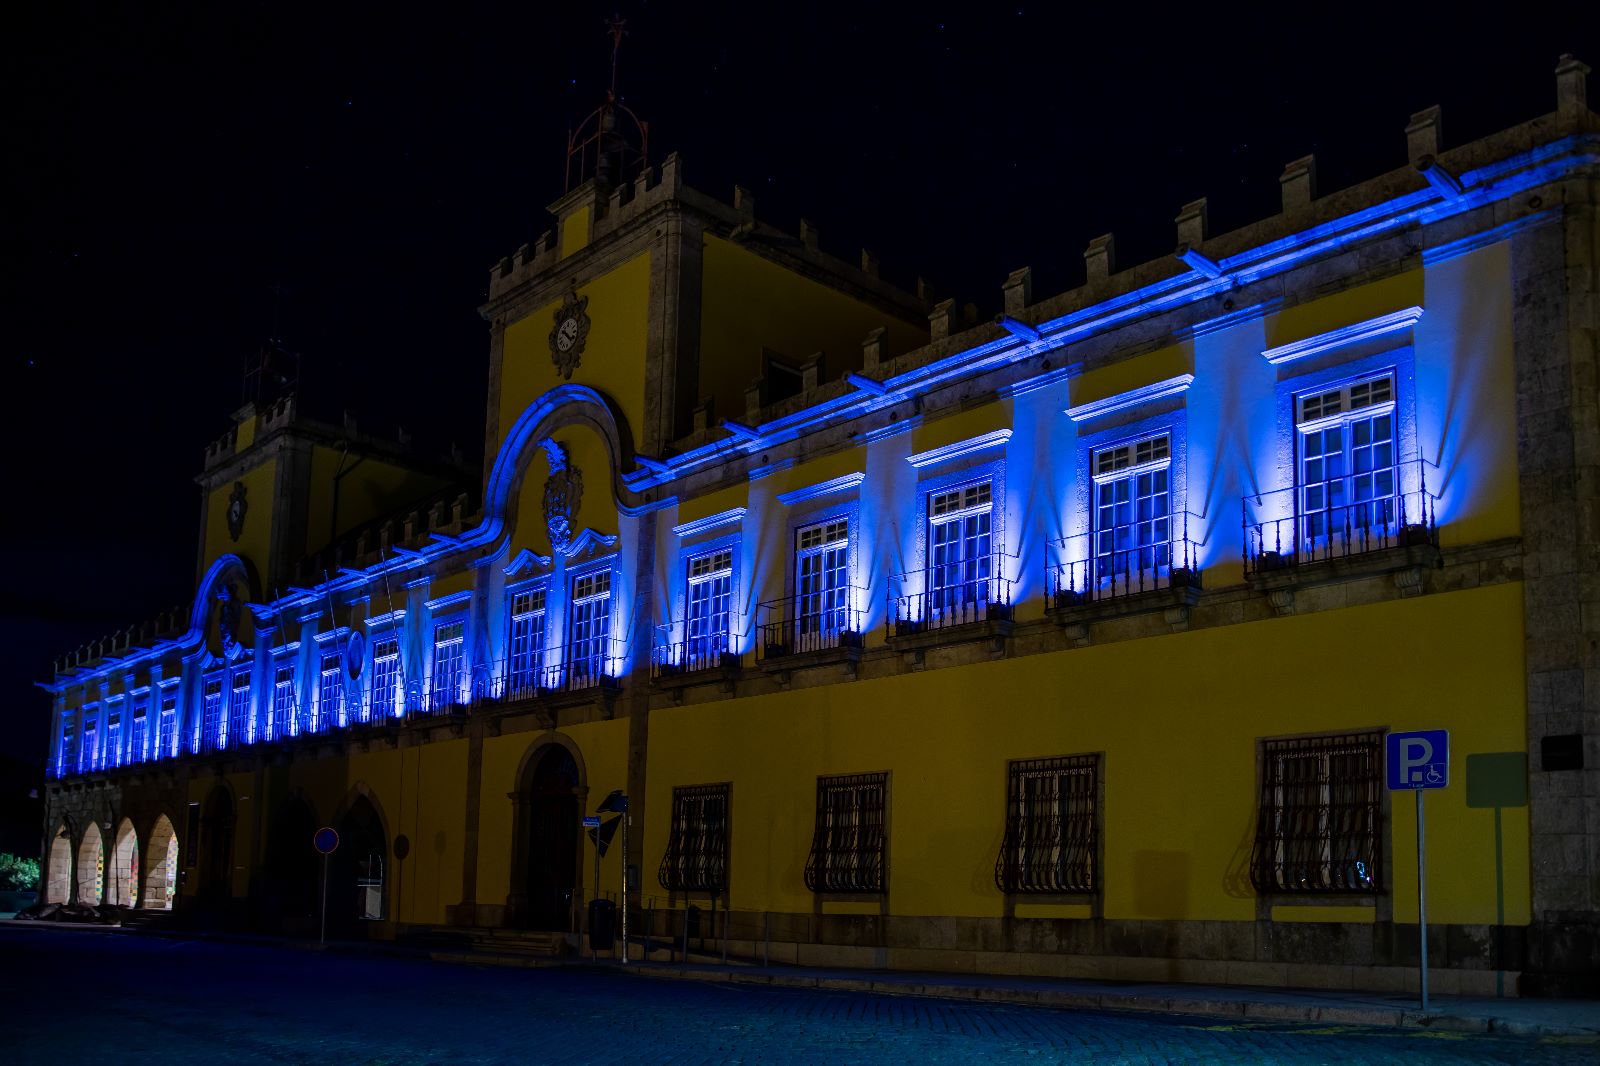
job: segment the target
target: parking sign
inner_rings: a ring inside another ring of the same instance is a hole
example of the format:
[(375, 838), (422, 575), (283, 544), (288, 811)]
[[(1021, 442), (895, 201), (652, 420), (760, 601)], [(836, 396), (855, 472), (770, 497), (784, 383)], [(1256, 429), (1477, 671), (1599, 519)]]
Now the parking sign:
[(1412, 791), (1445, 788), (1449, 782), (1448, 733), (1445, 729), (1407, 732), (1390, 732), (1386, 738), (1387, 787), (1391, 790)]

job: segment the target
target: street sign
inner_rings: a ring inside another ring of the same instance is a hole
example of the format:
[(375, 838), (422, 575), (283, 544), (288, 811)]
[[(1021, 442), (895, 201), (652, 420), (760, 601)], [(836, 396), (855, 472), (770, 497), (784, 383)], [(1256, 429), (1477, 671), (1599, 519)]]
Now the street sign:
[(588, 828), (598, 828), (602, 822), (598, 815), (583, 816), (582, 823), (583, 827)]
[(323, 827), (316, 831), (313, 840), (315, 850), (324, 855), (331, 854), (339, 845), (339, 836), (335, 829), (328, 827)]
[(1391, 790), (1423, 790), (1445, 788), (1449, 783), (1448, 733), (1445, 729), (1407, 732), (1390, 732), (1386, 737), (1387, 787)]

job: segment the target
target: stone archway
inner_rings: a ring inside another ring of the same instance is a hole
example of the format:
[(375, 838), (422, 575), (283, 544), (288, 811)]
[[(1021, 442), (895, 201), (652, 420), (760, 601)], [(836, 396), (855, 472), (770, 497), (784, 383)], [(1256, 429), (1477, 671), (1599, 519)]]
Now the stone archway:
[(130, 819), (124, 818), (118, 827), (106, 875), (105, 902), (124, 907), (135, 907), (139, 896), (140, 876), (140, 858), (137, 834)]
[(85, 906), (97, 906), (101, 903), (104, 886), (104, 867), (105, 853), (103, 837), (98, 825), (90, 822), (77, 850), (75, 885), (76, 903)]
[(172, 823), (166, 814), (159, 815), (150, 835), (146, 850), (144, 883), (139, 902), (146, 909), (171, 909), (176, 891), (179, 846)]
[(45, 903), (65, 904), (70, 902), (73, 882), (74, 863), (69, 831), (64, 823), (58, 829), (51, 842), (47, 858), (43, 899)]
[(338, 848), (329, 859), (329, 876), (327, 910), (329, 932), (344, 937), (365, 936), (375, 923), (388, 918), (388, 838), (380, 812), (367, 794), (358, 793), (351, 799), (335, 825), (339, 838)]
[(321, 866), (314, 844), (314, 836), (320, 825), (310, 803), (297, 792), (290, 795), (269, 820), (257, 894), (261, 921), (267, 926), (288, 933), (307, 935), (316, 932)]
[(224, 901), (232, 897), (232, 858), (235, 814), (231, 795), (222, 784), (213, 787), (202, 809), (201, 827), (199, 896), (215, 902)]
[(573, 752), (562, 743), (549, 743), (533, 752), (525, 764), (517, 791), (512, 797), (515, 807), (514, 883), (510, 906), (512, 923), (525, 928), (562, 932), (572, 931), (580, 879), (581, 854), (582, 774)]

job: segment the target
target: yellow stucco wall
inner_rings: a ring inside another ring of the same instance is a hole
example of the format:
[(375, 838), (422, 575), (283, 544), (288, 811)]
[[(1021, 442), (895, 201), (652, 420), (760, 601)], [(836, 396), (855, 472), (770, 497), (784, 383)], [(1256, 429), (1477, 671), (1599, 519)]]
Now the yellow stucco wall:
[[(1256, 740), (1261, 737), (1385, 727), (1451, 729), (1453, 786), (1429, 802), (1430, 916), (1439, 922), (1478, 923), (1494, 920), (1492, 812), (1465, 809), (1464, 765), (1468, 753), (1524, 750), (1526, 742), (1519, 584), (1507, 585), (937, 671), (652, 712), (648, 782), (651, 811), (669, 810), (673, 785), (732, 782), (731, 905), (736, 909), (809, 911), (814, 903), (802, 877), (811, 838), (818, 774), (890, 771), (889, 905), (891, 914), (1001, 916), (1004, 902), (991, 873), (1003, 836), (1007, 760), (1104, 751), (1104, 914), (1109, 918), (1253, 920), (1257, 901), (1248, 876), (1256, 803)], [(1409, 795), (1391, 804), (1393, 849), (1383, 876), (1398, 921), (1415, 921), (1414, 821)], [(1507, 922), (1529, 920), (1526, 810), (1504, 811)], [(658, 864), (667, 842), (667, 820), (651, 818), (643, 861)], [(1328, 662), (1359, 663), (1361, 680), (1327, 681)]]
[[(317, 444), (311, 451), (305, 551), (310, 554), (330, 543), (332, 539), (364, 523), (388, 516), (443, 486), (441, 479), (373, 458), (357, 456), (343, 457), (338, 449)], [(330, 525), (336, 474), (342, 459), (346, 473), (339, 481), (338, 520), (336, 529)]]
[[(645, 377), (649, 290), (649, 253), (645, 251), (577, 290), (577, 295), (589, 297), (586, 312), (592, 322), (580, 363), (570, 381), (591, 386), (613, 400), (634, 432), (644, 425)], [(548, 339), (562, 301), (557, 299), (507, 326), (504, 334), (498, 421), (501, 440), (523, 410), (549, 390), (565, 382), (552, 361)]]
[(1077, 406), (1109, 398), (1194, 371), (1194, 346), (1192, 340), (1113, 363), (1086, 373), (1074, 379), (1070, 385), (1071, 405)]
[(237, 479), (245, 485), (247, 509), (240, 538), (236, 542), (230, 537), (226, 513), (235, 482), (226, 482), (210, 493), (206, 504), (202, 571), (223, 554), (236, 554), (250, 562), (266, 590), (270, 590), (277, 575), (270, 574), (268, 566), (277, 462), (274, 458), (247, 472)]
[(762, 373), (761, 350), (765, 346), (788, 360), (799, 361), (818, 351), (824, 352), (824, 380), (837, 378), (847, 369), (861, 369), (861, 343), (873, 328), (887, 327), (888, 355), (897, 355), (926, 343), (927, 329), (914, 327), (839, 291), (802, 276), (723, 239), (707, 235), (704, 246), (701, 321), (700, 397), (713, 396), (717, 416), (743, 419), (745, 406), (744, 389)]

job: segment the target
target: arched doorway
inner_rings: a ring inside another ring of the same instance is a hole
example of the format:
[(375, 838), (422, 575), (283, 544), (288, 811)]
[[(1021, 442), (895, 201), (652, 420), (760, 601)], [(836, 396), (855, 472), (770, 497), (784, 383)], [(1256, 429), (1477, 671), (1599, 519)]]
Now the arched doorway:
[(319, 823), (308, 802), (301, 795), (292, 795), (275, 813), (268, 827), (259, 893), (262, 921), (268, 926), (289, 933), (310, 934), (316, 931), (321, 865), (313, 841)]
[(58, 829), (51, 843), (47, 863), (44, 898), (45, 903), (65, 904), (70, 902), (73, 876), (73, 857), (69, 831), (63, 823)]
[(232, 800), (226, 788), (219, 784), (212, 789), (203, 808), (201, 830), (199, 895), (214, 902), (229, 899), (232, 894), (232, 852), (234, 829), (234, 809)]
[(84, 906), (98, 906), (101, 902), (104, 884), (104, 845), (102, 835), (98, 825), (90, 823), (77, 851), (76, 884), (77, 903)]
[(521, 851), (518, 871), (522, 890), (515, 909), (517, 922), (527, 928), (564, 932), (571, 931), (579, 860), (580, 816), (580, 772), (573, 754), (562, 744), (549, 744), (531, 759), (516, 797), (518, 832)]
[(143, 890), (139, 900), (145, 909), (171, 909), (176, 890), (178, 863), (178, 843), (171, 821), (164, 814), (159, 816), (152, 830), (146, 853), (146, 870)]
[(137, 835), (130, 820), (125, 818), (118, 827), (107, 880), (106, 902), (124, 907), (136, 907), (139, 889), (139, 853)]
[(378, 812), (367, 795), (357, 794), (334, 826), (339, 835), (338, 848), (329, 859), (328, 922), (330, 931), (345, 937), (366, 935), (373, 923), (387, 918), (388, 850), (386, 834)]

